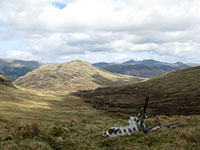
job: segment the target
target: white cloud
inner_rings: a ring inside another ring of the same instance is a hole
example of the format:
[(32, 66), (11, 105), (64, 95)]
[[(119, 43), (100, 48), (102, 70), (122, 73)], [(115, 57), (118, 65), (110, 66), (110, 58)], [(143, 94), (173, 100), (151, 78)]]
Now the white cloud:
[(88, 61), (92, 63), (101, 62), (123, 62), (130, 59), (139, 60), (141, 60), (141, 58), (133, 55), (129, 53), (128, 54), (126, 53), (118, 53), (102, 52), (97, 52), (99, 53), (91, 52), (87, 52), (84, 54), (79, 54), (73, 55), (75, 54), (70, 55), (66, 55), (59, 57), (59, 62), (75, 60), (83, 60)]
[(23, 59), (30, 60), (34, 60), (34, 56), (30, 53), (25, 51), (15, 50), (9, 50), (5, 52), (4, 51), (4, 56), (5, 54), (6, 58), (11, 59)]
[[(26, 50), (27, 55), (20, 56), (18, 54), (11, 56), (25, 59), (30, 57), (49, 61), (53, 59), (64, 58), (72, 56), (83, 57), (88, 60), (93, 60), (88, 58), (93, 56), (96, 52), (96, 57), (103, 60), (102, 53), (111, 54), (116, 57), (111, 57), (114, 61), (121, 52), (121, 57), (124, 56), (128, 59), (128, 53), (141, 52), (149, 52), (149, 58), (153, 54), (168, 57), (174, 57), (174, 59), (183, 58), (183, 60), (191, 61), (198, 60), (200, 53), (200, 45), (198, 44), (200, 39), (200, 1), (184, 0), (168, 0), (166, 1), (160, 0), (76, 0), (6, 0), (0, 0), (0, 24), (6, 25), (6, 28), (2, 28), (0, 38), (8, 39), (14, 37), (19, 37), (25, 44), (30, 46)], [(54, 6), (53, 2), (59, 2), (67, 5), (62, 10)], [(12, 45), (9, 50), (12, 50)], [(4, 48), (0, 46), (0, 49)]]

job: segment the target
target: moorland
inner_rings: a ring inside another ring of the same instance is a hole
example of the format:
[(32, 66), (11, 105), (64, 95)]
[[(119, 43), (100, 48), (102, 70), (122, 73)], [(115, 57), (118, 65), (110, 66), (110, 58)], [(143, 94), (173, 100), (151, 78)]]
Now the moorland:
[[(168, 73), (148, 79), (141, 78), (125, 75), (114, 74), (95, 67), (86, 62), (74, 61), (76, 62), (54, 65), (43, 66), (19, 78), (13, 83), (1, 74), (0, 77), (0, 149), (5, 150), (82, 150), (124, 150), (141, 149), (166, 150), (170, 149), (196, 150), (200, 149), (200, 102), (199, 93), (200, 67), (194, 67)], [(146, 96), (150, 96), (150, 100), (147, 112), (150, 118), (144, 123), (149, 127), (168, 124), (176, 122), (180, 122), (181, 126), (174, 129), (164, 129), (151, 132), (147, 134), (141, 133), (137, 133), (131, 136), (127, 136), (112, 138), (102, 138), (102, 132), (113, 126), (123, 126), (128, 124), (127, 121), (130, 115), (135, 116), (143, 105)]]

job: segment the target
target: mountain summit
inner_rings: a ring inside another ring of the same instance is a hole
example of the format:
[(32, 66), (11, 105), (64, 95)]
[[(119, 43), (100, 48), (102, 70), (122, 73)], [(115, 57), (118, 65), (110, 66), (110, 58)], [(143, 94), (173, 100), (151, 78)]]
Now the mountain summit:
[(138, 82), (144, 79), (136, 77), (126, 75), (116, 74), (111, 73), (100, 69), (95, 67), (91, 64), (87, 62), (76, 60), (78, 61), (73, 61), (66, 63), (54, 65), (49, 65), (43, 66), (29, 73), (22, 77), (19, 78), (15, 81), (15, 85), (16, 84), (23, 87), (31, 89), (47, 91), (58, 91), (63, 93), (72, 92), (80, 90), (89, 90), (94, 89), (99, 87), (112, 86)]

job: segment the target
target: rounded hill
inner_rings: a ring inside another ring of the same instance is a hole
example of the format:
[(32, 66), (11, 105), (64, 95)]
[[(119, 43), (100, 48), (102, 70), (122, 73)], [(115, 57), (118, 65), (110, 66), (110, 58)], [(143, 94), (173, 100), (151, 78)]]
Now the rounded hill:
[(99, 87), (112, 86), (138, 82), (144, 79), (140, 78), (126, 75), (116, 74), (111, 73), (100, 69), (95, 67), (91, 64), (87, 62), (81, 61), (72, 61), (70, 62), (61, 64), (53, 65), (49, 65), (43, 66), (29, 73), (22, 77), (18, 78), (14, 83), (18, 85), (26, 88), (45, 91), (52, 91), (61, 93), (65, 93), (72, 92), (80, 90), (88, 90), (95, 89)]

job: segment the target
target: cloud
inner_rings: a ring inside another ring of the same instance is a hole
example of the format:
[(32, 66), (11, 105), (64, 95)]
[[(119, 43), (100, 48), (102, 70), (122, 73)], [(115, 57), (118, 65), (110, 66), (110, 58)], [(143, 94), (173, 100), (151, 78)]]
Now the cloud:
[(3, 53), (5, 57), (6, 55), (6, 58), (11, 59), (20, 59), (33, 60), (34, 58), (34, 56), (30, 53), (25, 51), (17, 50), (9, 50)]
[[(4, 40), (15, 37), (22, 39), (23, 44), (28, 46), (22, 47), (20, 51), (26, 51), (29, 55), (23, 55), (24, 59), (31, 57), (48, 61), (54, 60), (59, 61), (59, 58), (67, 58), (73, 55), (73, 58), (81, 57), (87, 60), (93, 60), (93, 53), (100, 59), (103, 53), (108, 55), (114, 60), (120, 53), (128, 59), (128, 55), (133, 58), (135, 53), (141, 53), (140, 59), (144, 53), (148, 52), (150, 57), (155, 57), (159, 56), (167, 58), (173, 57), (173, 60), (198, 61), (200, 54), (199, 44), (200, 36), (200, 1), (184, 0), (169, 0), (167, 1), (159, 0), (75, 0), (8, 0), (0, 0), (0, 38)], [(0, 46), (0, 50), (2, 51), (4, 47)], [(11, 51), (14, 46), (10, 46)], [(114, 58), (109, 54), (113, 54)], [(20, 55), (16, 56), (20, 58)]]

